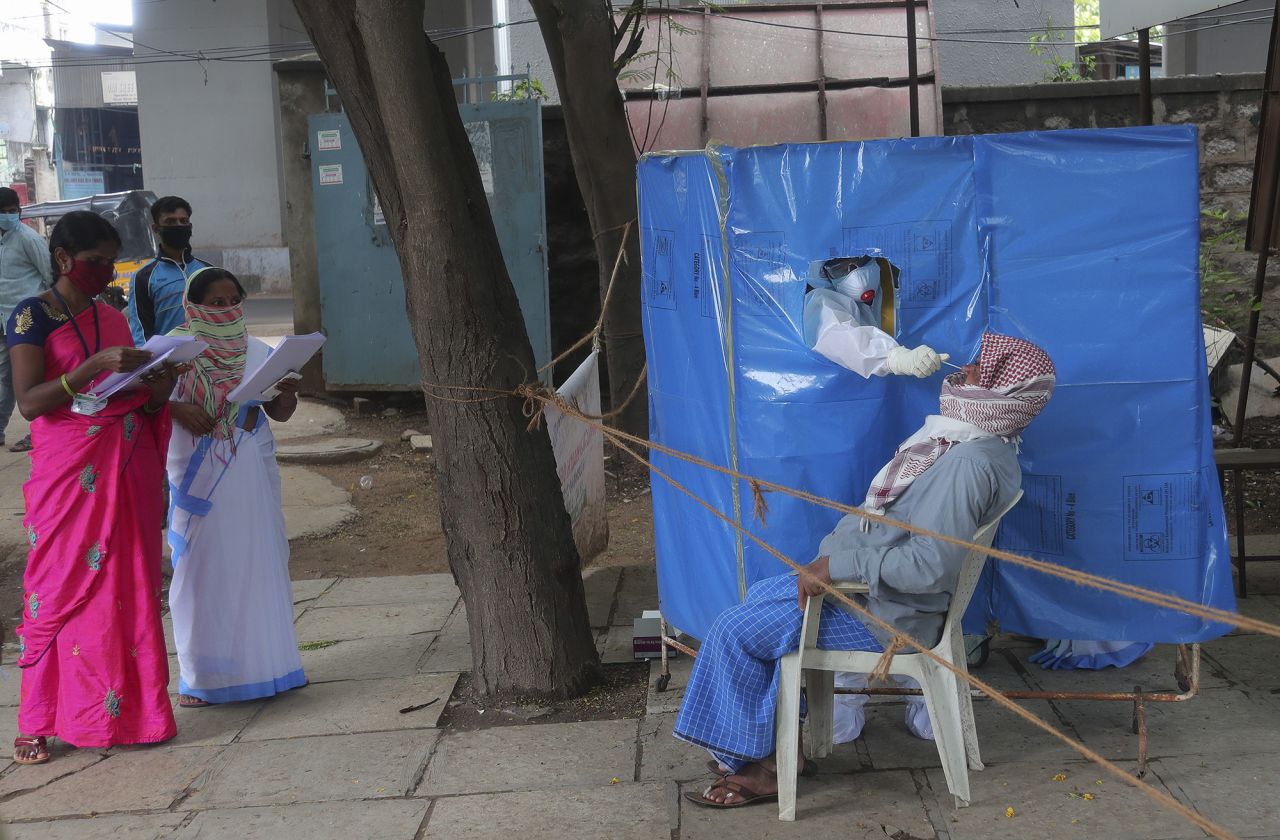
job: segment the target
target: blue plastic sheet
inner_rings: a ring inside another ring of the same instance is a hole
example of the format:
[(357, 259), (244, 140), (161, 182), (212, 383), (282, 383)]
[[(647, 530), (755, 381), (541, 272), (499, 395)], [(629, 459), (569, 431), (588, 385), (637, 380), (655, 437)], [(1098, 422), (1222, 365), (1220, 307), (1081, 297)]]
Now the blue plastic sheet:
[[(1198, 287), (1199, 216), (1197, 142), (1194, 128), (1178, 126), (775, 146), (647, 155), (638, 166), (652, 438), (722, 466), (851, 504), (859, 504), (874, 473), (937, 406), (940, 379), (862, 378), (808, 351), (800, 332), (808, 261), (863, 253), (887, 258), (901, 270), (894, 329), (904, 346), (926, 343), (960, 362), (973, 358), (986, 329), (1034, 340), (1048, 351), (1059, 370), (1055, 398), (1023, 437), (1024, 499), (1000, 528), (997, 546), (1221, 608), (1234, 608), (1221, 497), (1213, 458)], [(748, 483), (656, 453), (653, 495), (660, 606), (673, 625), (698, 637), (753, 582), (787, 568), (715, 515), (738, 523), (791, 558), (807, 563), (840, 514), (772, 492), (761, 522)], [(1215, 638), (1225, 627), (1074, 585), (1002, 562), (991, 562), (966, 623), (1046, 638), (1186, 642)], [(668, 476), (707, 502), (712, 512), (670, 484)]]

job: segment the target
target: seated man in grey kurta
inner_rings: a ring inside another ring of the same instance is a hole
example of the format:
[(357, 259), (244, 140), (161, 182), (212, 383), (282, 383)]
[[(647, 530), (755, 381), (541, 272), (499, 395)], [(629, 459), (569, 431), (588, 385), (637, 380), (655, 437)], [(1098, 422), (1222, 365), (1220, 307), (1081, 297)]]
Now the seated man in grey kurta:
[[(776, 799), (777, 781), (773, 762), (778, 659), (797, 648), (806, 600), (832, 581), (862, 581), (870, 588), (862, 603), (875, 616), (901, 633), (930, 646), (937, 643), (966, 552), (964, 548), (850, 514), (820, 543), (817, 559), (798, 576), (782, 575), (756, 582), (744, 602), (721, 613), (701, 646), (674, 729), (676, 737), (706, 748), (727, 772), (701, 793), (685, 794), (695, 804), (718, 808), (731, 808)], [(987, 333), (977, 362), (943, 381), (939, 415), (929, 415), (921, 429), (904, 442), (872, 481), (862, 508), (932, 532), (967, 540), (1015, 497), (1022, 479), (1017, 457), (1018, 435), (1050, 400), (1055, 380), (1054, 365), (1042, 349), (1024, 340)], [(817, 646), (824, 649), (882, 651), (895, 633), (864, 623), (837, 605), (825, 604), (822, 610)]]

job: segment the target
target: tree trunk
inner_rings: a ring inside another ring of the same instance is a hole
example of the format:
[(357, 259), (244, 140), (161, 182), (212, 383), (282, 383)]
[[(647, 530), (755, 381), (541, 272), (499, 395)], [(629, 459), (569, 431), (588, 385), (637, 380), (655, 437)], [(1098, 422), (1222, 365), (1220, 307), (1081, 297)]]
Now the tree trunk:
[[(558, 87), (576, 175), (595, 237), (603, 303), (626, 223), (637, 218), (635, 155), (624, 107), (613, 66), (613, 23), (608, 3), (597, 0), (530, 0), (544, 38)], [(642, 311), (640, 250), (637, 224), (627, 231), (626, 255), (604, 314), (603, 329), (612, 405), (617, 408), (630, 396), (645, 365), (645, 353), (641, 328)], [(615, 422), (623, 430), (647, 437), (648, 413), (646, 393), (642, 389)]]
[(401, 265), (409, 317), (423, 372), (428, 416), (436, 447), (441, 516), (450, 565), (467, 607), (476, 687), (484, 693), (513, 690), (563, 697), (581, 693), (594, 682), (600, 669), (588, 622), (580, 566), (546, 430), (527, 431), (520, 400), (486, 392), (508, 392), (534, 377), (533, 355), (516, 296), (505, 267), (478, 168), (462, 123), (444, 57), (423, 33), (423, 0), (295, 0), (295, 5), (340, 96), (381, 201)]

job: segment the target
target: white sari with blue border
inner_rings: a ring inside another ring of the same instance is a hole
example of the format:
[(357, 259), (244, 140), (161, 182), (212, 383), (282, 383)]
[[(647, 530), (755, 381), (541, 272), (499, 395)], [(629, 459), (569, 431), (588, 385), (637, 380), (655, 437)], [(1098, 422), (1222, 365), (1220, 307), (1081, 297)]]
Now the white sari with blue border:
[[(270, 696), (306, 684), (293, 625), (293, 606), (288, 567), (289, 549), (282, 508), (280, 474), (275, 458), (275, 442), (266, 414), (260, 410), (256, 427), (249, 432), (242, 428), (251, 405), (242, 405), (233, 442), (208, 436), (197, 438), (175, 424), (167, 457), (171, 497), (168, 539), (172, 550), (173, 576), (168, 596), (180, 669), (179, 692), (212, 703), (243, 701)], [(253, 370), (270, 351), (266, 344), (250, 337), (245, 369)]]

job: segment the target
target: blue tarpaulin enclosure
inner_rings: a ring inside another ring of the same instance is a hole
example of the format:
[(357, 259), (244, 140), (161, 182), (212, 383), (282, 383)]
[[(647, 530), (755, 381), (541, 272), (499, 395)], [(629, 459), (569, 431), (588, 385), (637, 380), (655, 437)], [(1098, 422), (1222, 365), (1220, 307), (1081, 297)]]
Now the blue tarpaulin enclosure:
[[(656, 441), (730, 468), (850, 504), (859, 504), (874, 473), (937, 406), (941, 375), (925, 380), (895, 377), (864, 379), (807, 350), (800, 331), (808, 261), (864, 253), (887, 258), (901, 270), (894, 329), (907, 347), (925, 343), (961, 362), (972, 359), (985, 329), (1030, 339), (1047, 349), (1059, 370), (1056, 395), (1021, 444), (1025, 497), (1000, 528), (997, 546), (1224, 609), (1234, 607), (1221, 497), (1213, 458), (1198, 286), (1199, 212), (1197, 138), (1193, 127), (1176, 126), (777, 146), (647, 155), (638, 166), (652, 436)], [(994, 619), (1003, 630), (1040, 637), (1165, 642), (1201, 641), (1226, 631), (1221, 625), (1083, 588), (999, 561), (990, 563), (968, 619), (978, 629)], [(655, 474), (653, 496), (661, 609), (675, 626), (698, 637), (753, 582), (787, 568)], [(792, 558), (807, 563), (841, 514), (779, 494), (769, 494), (765, 523), (755, 518), (749, 485), (655, 452), (653, 465)]]

